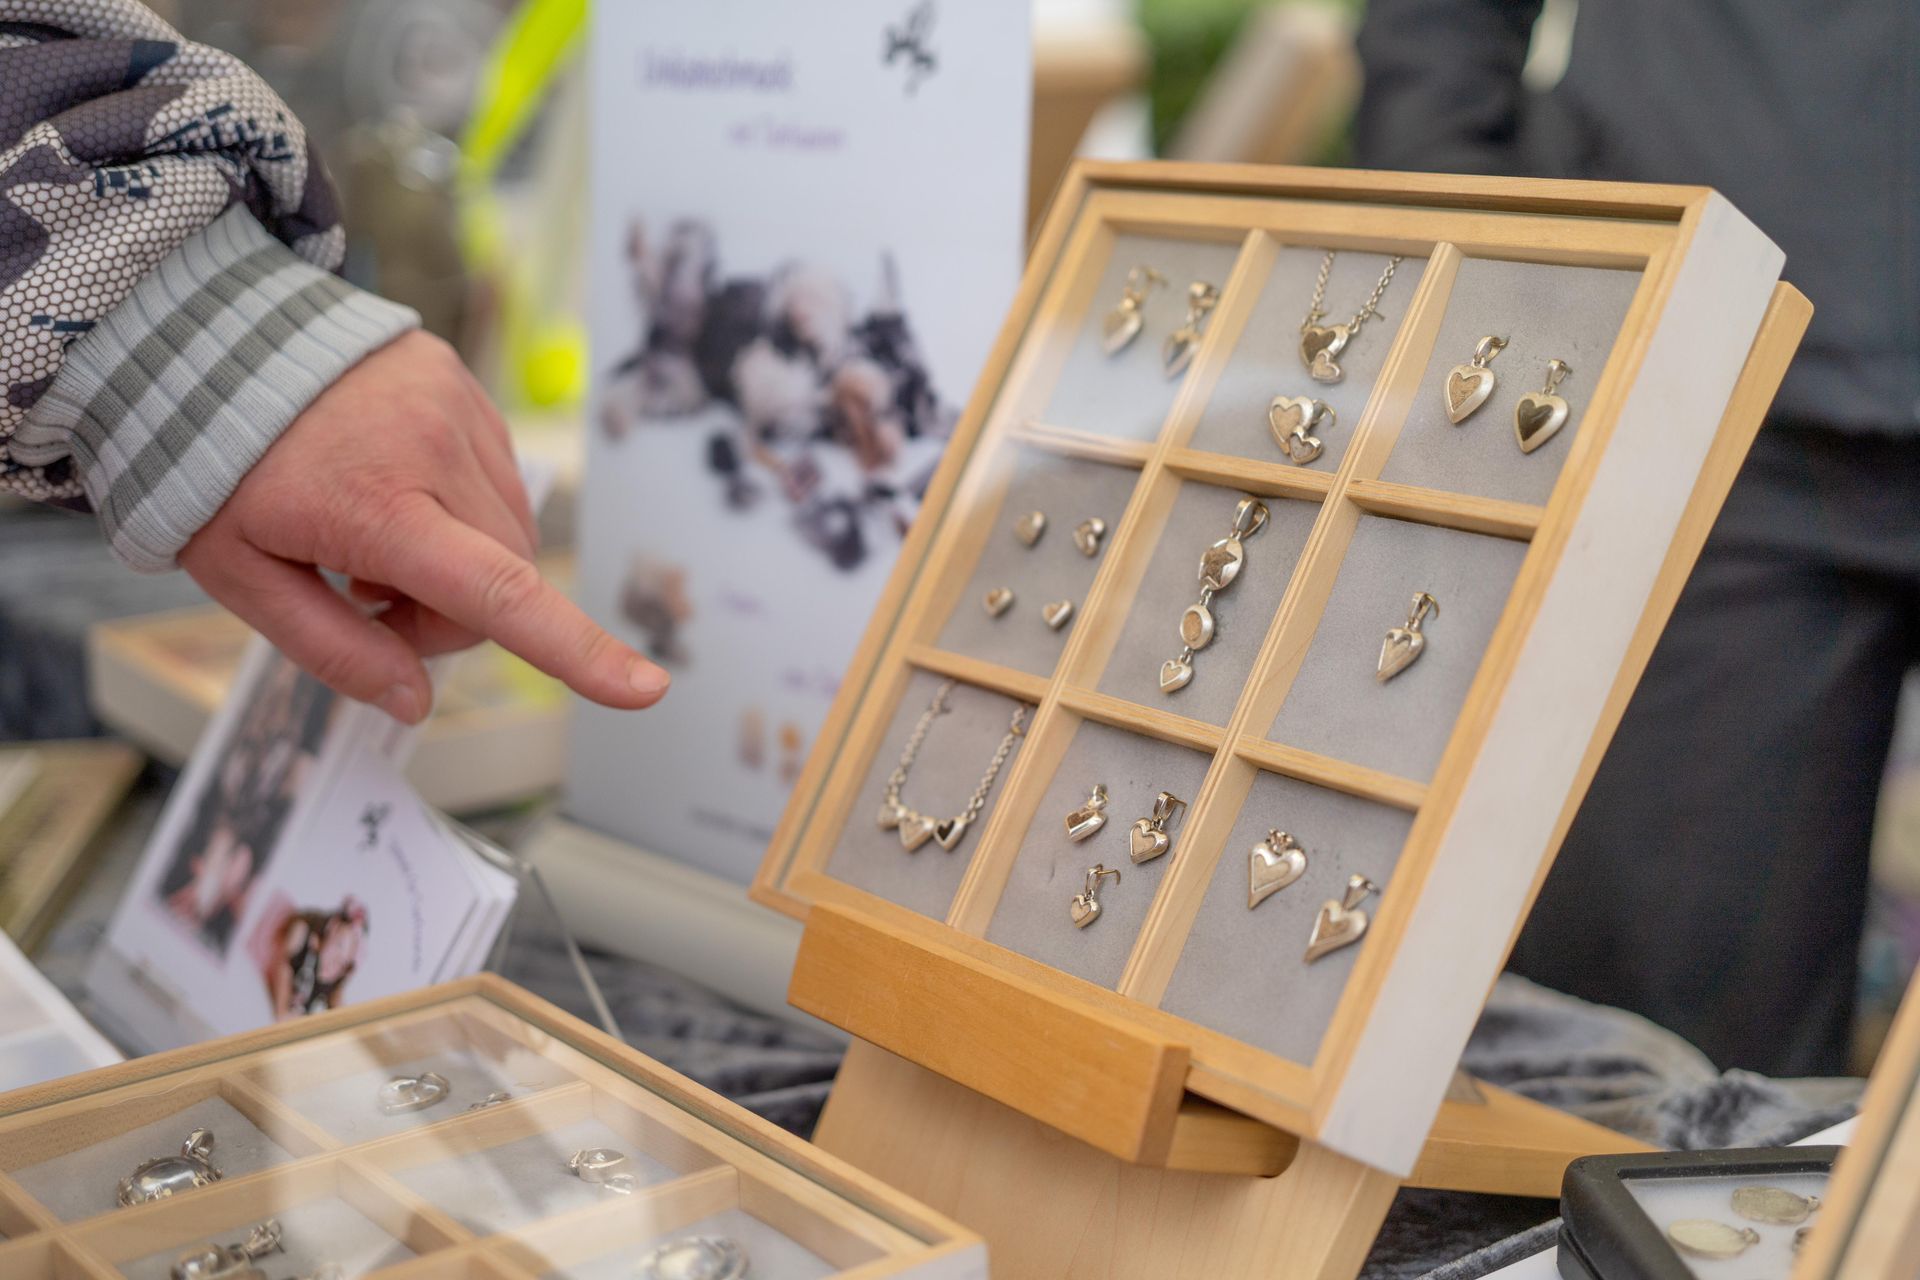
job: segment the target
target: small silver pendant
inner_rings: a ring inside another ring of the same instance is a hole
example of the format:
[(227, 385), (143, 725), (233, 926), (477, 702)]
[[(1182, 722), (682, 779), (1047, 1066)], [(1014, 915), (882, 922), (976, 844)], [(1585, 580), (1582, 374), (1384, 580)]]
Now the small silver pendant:
[(641, 1264), (640, 1274), (646, 1280), (742, 1280), (749, 1275), (749, 1259), (741, 1245), (726, 1237), (703, 1235), (682, 1237), (662, 1244), (648, 1254)]
[(1424, 619), (1430, 614), (1437, 618), (1440, 612), (1437, 600), (1424, 591), (1414, 595), (1406, 625), (1389, 629), (1383, 642), (1376, 667), (1376, 678), (1381, 684), (1389, 681), (1412, 665), (1424, 652), (1426, 638), (1421, 629)]
[(1249, 851), (1249, 885), (1248, 908), (1253, 909), (1267, 898), (1296, 882), (1307, 870), (1307, 857), (1304, 849), (1286, 832), (1273, 829), (1263, 841), (1254, 845)]
[(1350, 325), (1337, 324), (1328, 326), (1310, 325), (1303, 329), (1300, 344), (1301, 359), (1312, 379), (1324, 383), (1334, 383), (1342, 380), (1345, 374), (1335, 361), (1347, 346), (1351, 336)]
[(1804, 1222), (1821, 1204), (1817, 1196), (1804, 1196), (1779, 1188), (1756, 1186), (1739, 1187), (1732, 1193), (1731, 1207), (1738, 1216), (1748, 1220), (1773, 1225), (1797, 1225)]
[(1324, 402), (1310, 397), (1277, 396), (1271, 401), (1268, 413), (1269, 429), (1276, 443), (1294, 465), (1305, 466), (1318, 459), (1324, 450), (1323, 441), (1311, 431), (1323, 422), (1330, 428), (1336, 421), (1335, 411)]
[(900, 806), (891, 802), (883, 801), (879, 809), (876, 819), (878, 828), (883, 831), (890, 831), (895, 830), (899, 827), (902, 816), (902, 810)]
[(1169, 659), (1161, 665), (1158, 684), (1161, 692), (1169, 694), (1186, 686), (1194, 676), (1193, 668), (1189, 662), (1181, 659)]
[(1199, 579), (1202, 586), (1216, 592), (1223, 591), (1235, 581), (1244, 565), (1245, 555), (1244, 545), (1238, 537), (1229, 536), (1213, 543), (1203, 555), (1199, 569)]
[(576, 1151), (567, 1161), (567, 1168), (583, 1181), (620, 1195), (630, 1195), (638, 1188), (638, 1181), (632, 1172), (633, 1162), (625, 1153), (607, 1148), (591, 1148)]
[(1105, 811), (1108, 804), (1108, 796), (1104, 785), (1095, 784), (1085, 805), (1067, 814), (1065, 820), (1066, 833), (1070, 841), (1077, 843), (1089, 838), (1103, 828), (1107, 820)]
[(257, 1259), (283, 1248), (283, 1231), (277, 1219), (268, 1219), (253, 1227), (244, 1241), (225, 1245), (209, 1244), (182, 1254), (175, 1260), (170, 1273), (171, 1280), (252, 1280), (264, 1274), (251, 1264)]
[(1305, 962), (1311, 963), (1324, 956), (1358, 942), (1368, 929), (1369, 917), (1359, 904), (1378, 889), (1367, 877), (1356, 874), (1349, 877), (1347, 888), (1342, 899), (1323, 901), (1312, 927), (1305, 953)]
[(902, 810), (897, 834), (903, 849), (910, 853), (916, 851), (934, 837), (938, 824), (935, 819), (911, 810)]
[(1760, 1241), (1760, 1234), (1751, 1228), (1739, 1228), (1710, 1219), (1683, 1219), (1670, 1224), (1666, 1231), (1669, 1241), (1682, 1253), (1706, 1259), (1729, 1259), (1740, 1256)]
[(1117, 884), (1122, 876), (1119, 870), (1105, 868), (1101, 863), (1087, 869), (1084, 890), (1071, 899), (1069, 911), (1071, 920), (1075, 927), (1084, 929), (1094, 922), (1102, 914), (1102, 905), (1098, 899), (1099, 882), (1103, 877), (1111, 875)]
[(124, 1207), (152, 1202), (219, 1181), (222, 1175), (210, 1160), (216, 1139), (210, 1130), (200, 1128), (192, 1131), (183, 1143), (179, 1154), (159, 1157), (142, 1162), (129, 1176), (117, 1184), (117, 1201)]
[(1218, 302), (1218, 292), (1214, 285), (1197, 280), (1188, 289), (1188, 311), (1185, 323), (1165, 339), (1162, 350), (1163, 369), (1166, 377), (1172, 379), (1183, 373), (1190, 364), (1201, 344), (1205, 319)]
[(1514, 421), (1516, 440), (1523, 453), (1531, 453), (1546, 444), (1565, 424), (1569, 415), (1569, 407), (1566, 401), (1555, 393), (1558, 385), (1572, 370), (1562, 360), (1550, 360), (1546, 384), (1541, 392), (1525, 394), (1516, 402)]
[(1158, 793), (1151, 814), (1136, 821), (1130, 830), (1129, 837), (1130, 856), (1135, 864), (1148, 862), (1167, 854), (1172, 841), (1167, 828), (1177, 814), (1186, 807), (1185, 802), (1169, 792)]
[(1443, 386), (1443, 397), (1449, 421), (1457, 426), (1478, 410), (1492, 394), (1496, 384), (1496, 377), (1489, 364), (1508, 344), (1507, 338), (1489, 335), (1480, 340), (1470, 361), (1452, 368)]
[(404, 1075), (394, 1077), (380, 1087), (377, 1102), (382, 1114), (390, 1116), (414, 1112), (429, 1108), (445, 1100), (450, 1092), (450, 1085), (444, 1076), (434, 1072), (426, 1072), (416, 1076)]

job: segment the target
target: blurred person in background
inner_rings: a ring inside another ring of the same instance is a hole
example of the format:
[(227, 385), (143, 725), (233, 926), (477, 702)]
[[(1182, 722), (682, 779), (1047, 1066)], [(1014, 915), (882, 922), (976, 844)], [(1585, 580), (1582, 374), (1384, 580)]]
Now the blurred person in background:
[[(536, 531), (503, 420), (448, 346), (420, 331), (418, 315), (337, 278), (346, 243), (333, 190), (298, 122), (259, 77), (228, 53), (187, 41), (137, 0), (0, 0), (0, 491), (93, 511), (115, 554), (133, 570), (184, 568), (210, 594), (329, 686), (411, 723), (426, 717), (432, 693), (421, 658), (490, 637), (594, 700), (618, 707), (645, 707), (665, 693), (666, 673), (592, 623), (533, 568)], [(327, 584), (322, 569), (349, 578), (357, 605)]]
[[(1359, 42), (1366, 83), (1355, 130), (1359, 163), (1404, 170), (1699, 184), (1716, 187), (1786, 251), (1788, 276), (1815, 304), (1811, 328), (1576, 819), (1512, 960), (1515, 970), (1557, 990), (1635, 1011), (1690, 1038), (1721, 1066), (1793, 1076), (1847, 1071), (1875, 809), (1904, 676), (1920, 659), (1920, 5), (1842, 0), (1592, 0), (1545, 6), (1538, 0), (1370, 0)], [(1549, 88), (1521, 75), (1543, 6), (1573, 27), (1564, 71)]]

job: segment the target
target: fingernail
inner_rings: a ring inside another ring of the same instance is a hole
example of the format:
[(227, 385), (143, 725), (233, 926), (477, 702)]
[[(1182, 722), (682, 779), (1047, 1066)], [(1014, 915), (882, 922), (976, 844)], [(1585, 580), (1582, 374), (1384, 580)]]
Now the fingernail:
[(639, 656), (630, 659), (628, 670), (629, 684), (635, 691), (647, 695), (663, 694), (671, 682), (670, 674), (657, 665)]
[(391, 686), (378, 701), (378, 706), (395, 719), (409, 725), (418, 723), (423, 717), (425, 709), (419, 695), (412, 686), (404, 683)]

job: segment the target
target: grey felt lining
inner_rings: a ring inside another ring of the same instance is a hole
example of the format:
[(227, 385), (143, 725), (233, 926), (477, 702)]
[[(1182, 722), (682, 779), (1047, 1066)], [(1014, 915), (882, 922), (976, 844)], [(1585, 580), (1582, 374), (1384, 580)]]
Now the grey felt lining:
[[(1130, 233), (1116, 236), (1113, 252), (1075, 344), (1050, 398), (1044, 422), (1126, 439), (1149, 440), (1158, 437), (1183, 379), (1165, 377), (1161, 356), (1162, 342), (1186, 321), (1188, 285), (1200, 279), (1223, 291), (1239, 250), (1239, 244)], [(1144, 327), (1133, 343), (1111, 357), (1102, 348), (1102, 324), (1120, 299), (1127, 272), (1136, 265), (1153, 266), (1167, 278), (1166, 285), (1150, 290), (1143, 306)], [(1211, 314), (1201, 329), (1204, 335), (1213, 321)]]
[[(1338, 467), (1428, 262), (1422, 257), (1402, 261), (1380, 305), (1381, 314), (1368, 320), (1337, 361), (1346, 376), (1334, 384), (1312, 380), (1299, 356), (1300, 329), (1310, 304), (1324, 249), (1312, 247), (1281, 248), (1248, 322), (1189, 442), (1194, 449), (1280, 463), (1288, 458), (1269, 432), (1268, 407), (1275, 396), (1305, 396), (1323, 401), (1335, 412), (1334, 424), (1312, 430), (1323, 442), (1323, 453), (1306, 469), (1330, 472)], [(1327, 321), (1345, 323), (1368, 297), (1390, 259), (1388, 255), (1342, 251), (1336, 254), (1326, 296)]]
[[(1130, 860), (1128, 833), (1135, 820), (1150, 815), (1156, 795), (1165, 789), (1192, 806), (1211, 760), (1205, 754), (1095, 722), (1079, 726), (1027, 832), (986, 935), (987, 940), (1099, 985), (1115, 986), (1166, 869), (1179, 853), (1190, 806), (1168, 828), (1173, 841), (1168, 854), (1138, 866)], [(1091, 837), (1076, 844), (1066, 838), (1064, 815), (1084, 805), (1094, 783), (1102, 783), (1110, 794), (1106, 826)], [(1104, 879), (1098, 892), (1103, 914), (1084, 929), (1074, 927), (1069, 914), (1071, 899), (1083, 890), (1086, 870), (1097, 863), (1122, 871), (1122, 880)]]
[(1214, 640), (1192, 658), (1194, 676), (1188, 685), (1169, 694), (1159, 690), (1161, 664), (1179, 655), (1182, 647), (1179, 626), (1184, 610), (1199, 600), (1199, 560), (1212, 543), (1230, 534), (1236, 505), (1245, 495), (1234, 490), (1189, 482), (1182, 485), (1098, 687), (1104, 693), (1222, 726), (1233, 711), (1321, 508), (1315, 501), (1263, 498), (1270, 512), (1267, 526), (1244, 543), (1246, 559), (1238, 579), (1210, 605), (1217, 626)]
[[(1543, 505), (1551, 493), (1642, 277), (1639, 271), (1568, 266), (1469, 258), (1460, 264), (1433, 353), (1409, 413), (1382, 474), (1383, 480), (1505, 500)], [(1516, 444), (1512, 415), (1519, 397), (1544, 387), (1548, 361), (1558, 357), (1574, 370), (1557, 389), (1571, 410), (1565, 427), (1529, 455)], [(1510, 344), (1488, 365), (1498, 378), (1490, 399), (1457, 427), (1447, 420), (1444, 383), (1455, 366), (1469, 362), (1482, 336), (1507, 336)]]
[[(289, 1103), (303, 1115), (349, 1145), (438, 1122), (461, 1113), (494, 1091), (504, 1091), (518, 1098), (571, 1079), (563, 1070), (529, 1050), (513, 1049), (500, 1061), (473, 1049), (441, 1051), (337, 1076), (288, 1097)], [(451, 1088), (446, 1100), (424, 1110), (389, 1116), (382, 1113), (377, 1101), (380, 1088), (393, 1077), (420, 1074), (431, 1070), (446, 1078)]]
[[(1045, 625), (1041, 611), (1046, 602), (1072, 600), (1077, 613), (1083, 608), (1090, 583), (1107, 553), (1140, 474), (1132, 468), (1062, 457), (1035, 449), (1021, 449), (1014, 477), (971, 577), (952, 602), (939, 643), (942, 648), (1042, 676), (1051, 676), (1078, 617), (1057, 631)], [(1074, 527), (1092, 516), (1104, 520), (1108, 528), (1095, 558), (1085, 557), (1074, 544)], [(1047, 525), (1040, 540), (1030, 549), (1014, 536), (1014, 522), (1035, 509), (1047, 515)], [(1004, 586), (1016, 593), (1014, 606), (996, 619), (982, 605), (987, 591)]]
[[(413, 1258), (415, 1253), (347, 1203), (334, 1198), (292, 1206), (272, 1213), (283, 1229), (283, 1250), (261, 1257), (256, 1264), (271, 1277), (308, 1275), (329, 1261), (340, 1265), (351, 1278)], [(252, 1218), (211, 1234), (209, 1239), (156, 1252), (119, 1267), (129, 1280), (168, 1280), (174, 1263), (182, 1253), (201, 1244), (238, 1244), (259, 1220)]]
[(637, 1263), (656, 1247), (678, 1237), (704, 1235), (727, 1237), (742, 1247), (748, 1259), (750, 1276), (767, 1280), (817, 1280), (837, 1273), (838, 1269), (765, 1222), (741, 1210), (731, 1208), (594, 1261), (548, 1272), (542, 1280), (634, 1280)]
[[(948, 852), (931, 840), (912, 853), (905, 852), (895, 832), (881, 830), (875, 821), (891, 774), (914, 727), (944, 678), (918, 671), (910, 679), (827, 866), (829, 876), (932, 918), (943, 920), (985, 826), (1016, 765), (1024, 738), (1018, 739), (989, 794), (986, 807), (955, 850)], [(1017, 701), (971, 685), (956, 683), (945, 714), (935, 719), (901, 792), (902, 803), (940, 819), (961, 814), (1008, 729)]]
[(519, 1140), (397, 1172), (395, 1177), (469, 1228), (484, 1234), (493, 1234), (608, 1200), (619, 1194), (580, 1179), (567, 1166), (568, 1157), (586, 1148), (608, 1148), (628, 1154), (636, 1182), (643, 1188), (680, 1177), (675, 1169), (633, 1148), (631, 1141), (598, 1120), (587, 1119)]
[(196, 1102), (160, 1120), (115, 1135), (93, 1145), (14, 1171), (14, 1179), (31, 1195), (65, 1223), (117, 1209), (117, 1183), (147, 1159), (177, 1154), (192, 1129), (205, 1128), (215, 1136), (211, 1164), (228, 1179), (289, 1162), (293, 1157), (223, 1098), (211, 1097)]
[[(1162, 1002), (1164, 1010), (1302, 1064), (1311, 1063), (1365, 939), (1306, 965), (1303, 957), (1320, 904), (1343, 894), (1349, 874), (1363, 874), (1385, 891), (1412, 822), (1412, 814), (1264, 771), (1258, 775), (1219, 861)], [(1307, 852), (1307, 867), (1300, 880), (1247, 909), (1249, 851), (1274, 828), (1290, 832)], [(1381, 900), (1375, 895), (1364, 905), (1371, 921)]]
[[(1269, 733), (1276, 742), (1419, 781), (1431, 778), (1527, 551), (1525, 543), (1379, 517), (1362, 516), (1303, 664)], [(1413, 595), (1424, 590), (1436, 598), (1441, 611), (1424, 622), (1425, 650), (1414, 664), (1383, 685), (1375, 677), (1380, 649), (1388, 629), (1405, 625)]]

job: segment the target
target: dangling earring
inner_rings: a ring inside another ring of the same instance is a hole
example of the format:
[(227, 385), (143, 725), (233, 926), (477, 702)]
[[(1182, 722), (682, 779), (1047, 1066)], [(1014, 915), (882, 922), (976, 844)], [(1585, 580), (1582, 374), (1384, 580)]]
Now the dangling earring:
[(1551, 359), (1548, 364), (1547, 378), (1542, 391), (1522, 396), (1516, 405), (1514, 423), (1517, 442), (1524, 453), (1530, 453), (1542, 446), (1566, 424), (1570, 409), (1566, 401), (1555, 393), (1558, 386), (1573, 370), (1560, 359)]
[(1130, 344), (1141, 332), (1143, 325), (1142, 306), (1150, 289), (1166, 284), (1165, 278), (1151, 267), (1135, 266), (1129, 272), (1123, 287), (1121, 300), (1107, 315), (1103, 324), (1103, 348), (1109, 357), (1116, 355)]
[(1188, 310), (1185, 323), (1165, 340), (1162, 351), (1163, 366), (1166, 377), (1170, 379), (1179, 376), (1189, 365), (1200, 344), (1204, 321), (1218, 302), (1218, 290), (1209, 283), (1197, 281), (1190, 285), (1188, 292)]
[(1310, 963), (1325, 955), (1359, 941), (1366, 931), (1370, 920), (1360, 904), (1370, 895), (1377, 892), (1377, 886), (1364, 875), (1354, 874), (1349, 877), (1345, 893), (1341, 899), (1324, 901), (1313, 924), (1305, 954), (1305, 962)]
[(1179, 811), (1186, 807), (1186, 802), (1163, 790), (1156, 798), (1151, 815), (1137, 820), (1129, 832), (1130, 856), (1135, 864), (1145, 863), (1164, 855), (1170, 848), (1169, 824)]
[(1447, 414), (1451, 423), (1458, 425), (1480, 408), (1492, 394), (1496, 383), (1496, 376), (1489, 364), (1508, 344), (1508, 338), (1489, 335), (1479, 341), (1470, 362), (1455, 366), (1450, 372), (1443, 389)]
[(1076, 928), (1085, 928), (1098, 918), (1102, 910), (1102, 905), (1097, 897), (1100, 880), (1106, 876), (1112, 876), (1117, 884), (1121, 878), (1120, 870), (1106, 868), (1100, 863), (1087, 869), (1083, 893), (1074, 896), (1070, 904), (1070, 917)]
[(1267, 838), (1249, 849), (1249, 885), (1248, 908), (1253, 909), (1268, 897), (1297, 881), (1307, 870), (1307, 853), (1289, 833), (1275, 829), (1269, 832)]
[(1423, 590), (1414, 595), (1406, 624), (1389, 630), (1381, 648), (1376, 671), (1377, 681), (1385, 683), (1413, 664), (1423, 652), (1427, 640), (1420, 627), (1428, 613), (1437, 618), (1440, 612), (1437, 600)]
[(1305, 466), (1319, 458), (1323, 450), (1323, 442), (1310, 431), (1323, 423), (1328, 427), (1335, 425), (1336, 417), (1334, 410), (1324, 402), (1310, 397), (1277, 396), (1270, 403), (1268, 417), (1271, 435), (1294, 465)]

